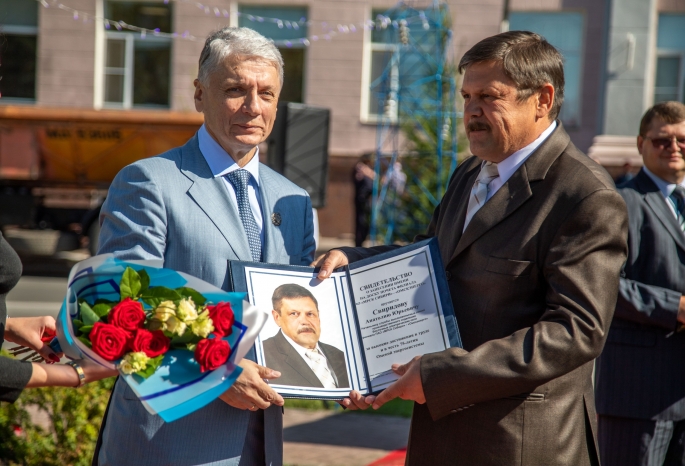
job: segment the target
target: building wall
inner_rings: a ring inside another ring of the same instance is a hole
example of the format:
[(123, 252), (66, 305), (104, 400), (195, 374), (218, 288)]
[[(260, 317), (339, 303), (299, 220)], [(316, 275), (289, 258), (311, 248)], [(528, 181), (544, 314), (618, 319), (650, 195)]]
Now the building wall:
[[(567, 128), (575, 144), (582, 150), (587, 151), (595, 135), (603, 133), (614, 134), (634, 133), (635, 121), (641, 114), (651, 93), (644, 90), (654, 75), (649, 57), (655, 10), (685, 11), (685, 0), (509, 0), (510, 11), (549, 11), (574, 10), (584, 12), (585, 25), (582, 85), (581, 124), (576, 128)], [(350, 235), (353, 231), (353, 212), (351, 174), (354, 163), (362, 153), (373, 151), (376, 143), (376, 125), (361, 121), (361, 106), (364, 66), (363, 60), (368, 32), (361, 31), (337, 35), (330, 40), (313, 41), (306, 51), (305, 86), (305, 104), (330, 108), (332, 113), (330, 143), (329, 182), (326, 207), (319, 211), (321, 231), (324, 236)], [(94, 101), (94, 87), (96, 67), (95, 28), (101, 26), (92, 21), (72, 20), (71, 13), (55, 8), (40, 8), (37, 92), (37, 105), (92, 108)], [(187, 31), (198, 39), (194, 41), (175, 39), (172, 44), (171, 110), (194, 112), (193, 81), (197, 74), (197, 61), (207, 33), (219, 27), (237, 23), (237, 19), (207, 14), (193, 3), (173, 1), (174, 31), (181, 33)], [(448, 0), (453, 22), (453, 53), (455, 62), (479, 40), (499, 32), (504, 12), (504, 0)], [(246, 0), (244, 4), (272, 6), (307, 6), (309, 19), (318, 24), (324, 20), (332, 25), (358, 23), (371, 17), (371, 9), (388, 9), (396, 5), (396, 0)], [(637, 35), (634, 69), (622, 72), (619, 65), (625, 62), (625, 54), (621, 55), (621, 45), (629, 31)], [(97, 0), (71, 0), (68, 5), (94, 15)], [(222, 10), (235, 11), (238, 3), (227, 0), (213, 0), (207, 4)], [(603, 84), (604, 50), (610, 50), (608, 84)], [(604, 42), (604, 30), (611, 24), (608, 48)], [(309, 29), (310, 35), (321, 32), (318, 25)]]
[[(656, 0), (613, 0), (610, 23), (607, 64), (607, 74), (604, 115), (604, 120), (600, 133), (614, 135), (633, 135), (645, 110), (652, 104), (656, 40), (656, 27), (657, 17)], [(631, 68), (629, 57), (631, 50), (629, 37), (634, 38), (633, 64)]]
[(93, 103), (95, 40), (95, 24), (92, 18), (95, 13), (95, 2), (91, 0), (71, 0), (68, 5), (74, 9), (90, 14), (90, 18), (81, 15), (78, 19), (73, 19), (73, 14), (53, 6), (46, 8), (39, 6), (38, 13), (38, 35), (36, 101), (37, 105), (60, 107), (77, 107), (92, 108)]

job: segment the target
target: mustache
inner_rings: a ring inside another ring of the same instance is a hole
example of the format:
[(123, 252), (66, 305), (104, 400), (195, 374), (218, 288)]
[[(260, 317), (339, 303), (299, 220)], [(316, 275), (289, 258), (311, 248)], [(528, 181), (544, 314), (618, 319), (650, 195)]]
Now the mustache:
[(306, 326), (308, 327), (300, 327), (297, 332), (298, 334), (305, 333), (315, 333), (315, 331), (313, 327)]
[(490, 130), (490, 125), (484, 122), (474, 121), (472, 121), (468, 123), (467, 127), (467, 131), (469, 132), (473, 131), (486, 130)]

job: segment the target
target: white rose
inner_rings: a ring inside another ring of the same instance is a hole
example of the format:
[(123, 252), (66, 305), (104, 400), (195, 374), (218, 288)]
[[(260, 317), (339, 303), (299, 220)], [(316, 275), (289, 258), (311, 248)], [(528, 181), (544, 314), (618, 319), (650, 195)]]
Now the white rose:
[(145, 369), (148, 363), (150, 358), (143, 352), (132, 352), (126, 354), (119, 365), (119, 368), (126, 374), (136, 373)]
[(183, 322), (175, 316), (170, 316), (166, 322), (166, 326), (168, 331), (172, 333), (177, 335), (182, 336), (186, 330), (187, 324)]
[(191, 298), (185, 298), (180, 301), (177, 309), (176, 310), (176, 316), (181, 320), (186, 323), (188, 323), (197, 319), (198, 315), (195, 305)]
[(171, 301), (162, 301), (157, 307), (154, 312), (153, 317), (158, 320), (162, 322), (166, 322), (169, 318), (176, 315), (176, 308), (175, 304)]
[(206, 338), (214, 329), (213, 323), (211, 319), (207, 318), (198, 318), (198, 319), (190, 323), (191, 331), (196, 335), (202, 338)]

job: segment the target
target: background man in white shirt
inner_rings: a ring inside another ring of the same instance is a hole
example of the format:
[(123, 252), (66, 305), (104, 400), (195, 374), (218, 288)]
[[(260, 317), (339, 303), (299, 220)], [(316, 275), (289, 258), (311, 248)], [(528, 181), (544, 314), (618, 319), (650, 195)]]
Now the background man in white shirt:
[(266, 365), (282, 374), (274, 383), (286, 385), (331, 388), (345, 388), (350, 386), (343, 351), (319, 341), (321, 330), (318, 302), (309, 290), (296, 284), (285, 284), (276, 288), (272, 297), (273, 310), (272, 314), (276, 323), (281, 329), (275, 336), (264, 341), (263, 345)]

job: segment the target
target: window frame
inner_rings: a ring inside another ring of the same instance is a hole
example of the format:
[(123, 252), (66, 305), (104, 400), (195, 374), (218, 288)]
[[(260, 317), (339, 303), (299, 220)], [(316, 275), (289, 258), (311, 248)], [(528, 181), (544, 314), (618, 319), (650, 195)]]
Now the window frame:
[[(6, 25), (0, 24), (0, 31), (3, 35), (26, 36), (35, 37), (37, 42), (39, 38), (39, 30), (38, 26), (12, 25)], [(7, 97), (3, 95), (0, 100), (0, 104), (18, 104), (33, 105), (37, 103), (38, 83), (38, 46), (37, 46), (35, 59), (36, 63), (36, 70), (34, 94), (34, 98), (20, 97)], [(1, 68), (0, 69), (0, 77), (2, 75)]]
[(658, 58), (679, 58), (680, 63), (677, 80), (678, 85), (677, 88), (677, 100), (680, 102), (685, 102), (685, 49), (673, 49), (657, 48), (656, 59), (654, 67), (654, 83), (652, 95), (653, 104), (657, 103), (655, 98), (657, 93), (656, 77), (658, 66), (657, 68)]
[[(311, 5), (289, 4), (260, 4), (250, 3), (249, 0), (231, 1), (232, 8), (231, 13), (231, 27), (240, 27), (240, 16), (248, 14), (254, 16), (270, 17), (270, 14), (258, 15), (241, 11), (241, 7), (253, 9), (258, 9), (262, 8), (267, 9), (279, 8), (284, 9), (300, 9), (304, 10), (304, 16), (309, 22)], [(257, 31), (261, 34), (275, 42), (275, 46), (280, 50), (292, 49), (303, 50), (303, 67), (301, 87), (301, 102), (295, 102), (305, 104), (307, 100), (308, 80), (308, 73), (310, 68), (308, 47), (304, 43), (297, 41), (291, 41), (291, 45), (287, 47), (279, 44), (281, 39), (274, 40), (267, 34)], [(249, 28), (250, 21), (242, 25)], [(309, 35), (309, 29), (305, 29), (305, 36)], [(279, 102), (282, 97), (279, 96)]]
[[(391, 52), (393, 57), (399, 46), (399, 44), (372, 42), (373, 31), (369, 28), (364, 28), (363, 42), (361, 91), (360, 114), (360, 121), (364, 124), (377, 124), (388, 117), (384, 114), (374, 113), (370, 111), (369, 107), (371, 99), (371, 87), (372, 58), (374, 52)], [(389, 118), (390, 123), (394, 124), (398, 122), (399, 118), (399, 99), (394, 112)], [(391, 71), (391, 78), (398, 77), (399, 69), (396, 63), (393, 63)], [(373, 12), (378, 9), (367, 10), (369, 13), (369, 17), (373, 16)], [(375, 21), (375, 17), (370, 19)]]
[[(104, 39), (103, 52), (102, 77), (102, 108), (111, 109), (122, 109), (127, 110), (139, 108), (156, 108), (171, 109), (172, 105), (171, 98), (171, 87), (170, 85), (169, 105), (165, 106), (134, 105), (133, 101), (134, 81), (134, 63), (135, 45), (136, 41), (158, 42), (168, 44), (172, 49), (173, 43), (170, 38), (147, 35), (144, 40), (136, 32), (110, 31), (106, 31)], [(117, 68), (107, 66), (107, 46), (109, 39), (116, 40), (125, 40), (124, 72), (124, 92), (122, 104), (106, 101), (106, 77), (108, 73), (108, 69), (116, 70)], [(173, 70), (171, 61), (173, 60), (173, 50), (170, 54), (170, 70)], [(170, 72), (169, 80), (171, 81), (172, 77)]]
[[(588, 20), (586, 9), (570, 8), (566, 8), (559, 10), (512, 10), (508, 13), (531, 14), (559, 14), (570, 13), (579, 14), (582, 18), (582, 27), (580, 33), (580, 37), (581, 41), (578, 50), (578, 54), (580, 61), (578, 73), (579, 73), (578, 96), (579, 100), (578, 115), (577, 122), (571, 124), (567, 122), (562, 118), (563, 106), (558, 117), (564, 124), (567, 129), (578, 129), (582, 127), (583, 122), (584, 98), (584, 74), (586, 63), (586, 50), (587, 42)], [(512, 30), (508, 21), (509, 26), (508, 30)]]

